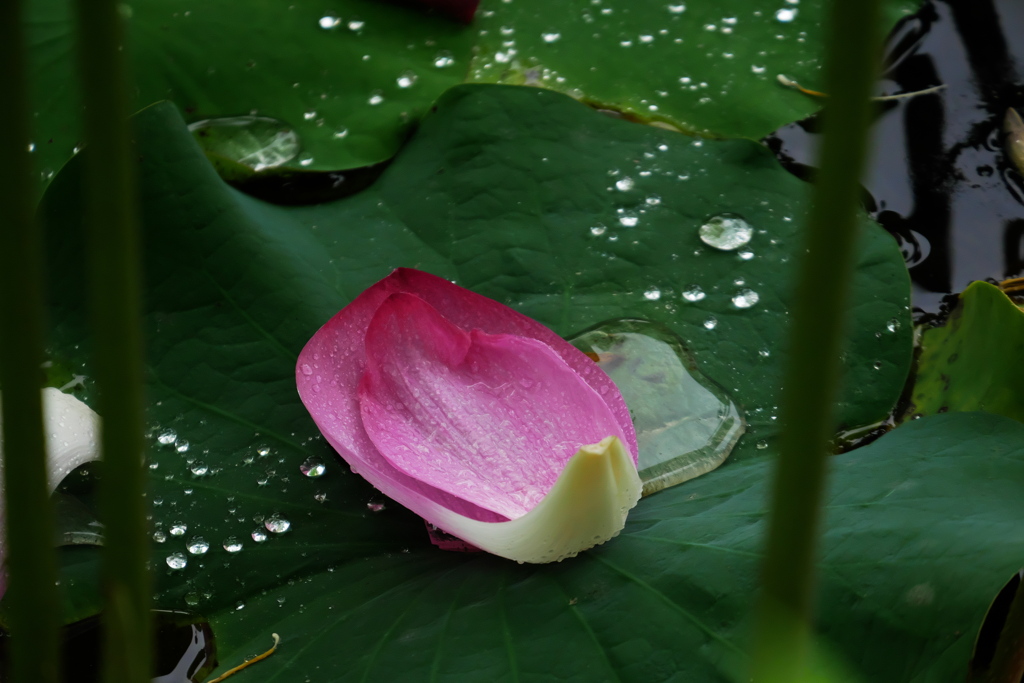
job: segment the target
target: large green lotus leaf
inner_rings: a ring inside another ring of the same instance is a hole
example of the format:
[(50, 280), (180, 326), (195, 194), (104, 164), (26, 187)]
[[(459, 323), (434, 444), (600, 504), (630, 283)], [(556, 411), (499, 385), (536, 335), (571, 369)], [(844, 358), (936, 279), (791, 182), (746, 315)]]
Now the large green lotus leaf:
[[(392, 157), (412, 126), (441, 92), (464, 79), (474, 36), (472, 30), (438, 14), (407, 6), (371, 0), (332, 0), (326, 3), (307, 0), (194, 3), (180, 0), (141, 0), (122, 6), (127, 21), (136, 107), (167, 98), (175, 102), (190, 121), (255, 114), (281, 120), (298, 133), (303, 150), (291, 165), (295, 168), (333, 170), (369, 165)], [(80, 138), (72, 4), (61, 0), (32, 0), (28, 4), (28, 34), (36, 108), (35, 135), (38, 168), (47, 180), (71, 155)], [(382, 99), (376, 105), (370, 102), (376, 94)]]
[[(164, 542), (153, 543), (161, 605), (189, 598), (203, 610), (227, 606), (290, 578), (352, 559), (424, 546), (423, 523), (393, 504), (375, 514), (367, 504), (380, 502), (370, 487), (339, 464), (296, 396), (294, 381), (295, 356), (314, 331), (365, 288), (399, 265), (429, 270), (515, 307), (567, 335), (613, 317), (647, 318), (668, 325), (689, 344), (703, 370), (732, 394), (750, 426), (733, 459), (762, 454), (755, 442), (771, 443), (791, 284), (789, 273), (806, 207), (806, 186), (778, 167), (770, 153), (752, 141), (692, 141), (666, 131), (606, 117), (563, 95), (541, 89), (466, 85), (448, 92), (408, 146), (371, 189), (342, 201), (304, 208), (265, 204), (229, 188), (218, 178), (169, 104), (154, 107), (137, 116), (146, 287), (145, 302), (154, 525)], [(887, 413), (901, 390), (910, 360), (907, 271), (891, 237), (864, 219), (846, 356), (849, 378), (839, 410), (845, 425), (874, 421)], [(66, 367), (83, 368), (88, 350), (82, 298), (80, 222), (80, 166), (77, 159), (56, 179), (44, 200), (55, 323), (53, 356)], [(705, 217), (727, 211), (744, 215), (754, 227), (750, 258), (704, 246), (696, 234)], [(292, 523), (288, 531), (257, 544), (250, 536), (276, 514)], [(760, 293), (753, 308), (736, 308), (730, 299), (743, 287)], [(308, 457), (326, 463), (326, 474), (313, 480), (299, 472)], [(186, 547), (195, 535), (211, 545), (206, 554), (187, 556)], [(697, 284), (707, 293), (704, 299), (688, 303), (679, 293)], [(172, 570), (164, 561), (175, 553), (186, 553), (187, 567)], [(221, 544), (229, 537), (245, 541), (241, 552), (228, 553)], [(632, 178), (632, 189), (619, 191), (614, 183)]]
[(979, 281), (971, 284), (961, 295), (959, 305), (952, 313), (944, 326), (926, 330), (921, 337), (921, 352), (909, 413), (916, 415), (979, 410), (1002, 415), (1024, 422), (1024, 372), (1020, 360), (1024, 354), (1024, 313), (998, 288), (988, 283)]
[[(477, 18), (482, 30), (469, 79), (479, 82), (527, 83), (564, 92), (594, 104), (712, 136), (761, 138), (784, 124), (809, 116), (822, 102), (780, 85), (776, 78), (781, 73), (820, 90), (824, 47), (824, 20), (828, 3), (821, 0), (725, 0), (718, 2), (607, 0), (578, 0), (553, 12), (544, 0), (484, 0)], [(888, 0), (883, 3), (883, 23), (886, 30), (919, 6), (915, 0)]]
[[(251, 680), (422, 681), (730, 681), (745, 664), (751, 610), (760, 570), (769, 459), (731, 465), (641, 500), (618, 539), (557, 565), (520, 566), (488, 556), (459, 556), (427, 551), (378, 557), (342, 565), (246, 601), (244, 609), (219, 611), (211, 617), (223, 669), (268, 647), (270, 631), (283, 637), (278, 653), (245, 673)], [(865, 682), (964, 681), (974, 639), (991, 599), (1024, 561), (1024, 538), (1018, 532), (1024, 482), (1024, 426), (1003, 417), (974, 413), (931, 417), (908, 424), (863, 449), (834, 458), (820, 559), (819, 630), (822, 638)]]

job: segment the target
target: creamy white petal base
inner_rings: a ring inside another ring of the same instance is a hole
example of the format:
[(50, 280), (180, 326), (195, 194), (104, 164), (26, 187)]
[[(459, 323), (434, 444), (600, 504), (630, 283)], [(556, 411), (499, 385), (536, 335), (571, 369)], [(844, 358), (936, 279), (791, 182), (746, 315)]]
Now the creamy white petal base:
[[(47, 459), (48, 488), (52, 492), (71, 471), (83, 464), (100, 458), (99, 441), (100, 420), (99, 415), (77, 398), (53, 388), (45, 388), (42, 392)], [(4, 552), (2, 544), (7, 532), (0, 523), (0, 565), (2, 563)], [(3, 460), (2, 424), (0, 424), (0, 474), (2, 474)], [(4, 514), (4, 498), (0, 487), (0, 522)]]
[(435, 524), (451, 534), (487, 552), (523, 563), (548, 563), (568, 558), (614, 537), (623, 529), (628, 512), (640, 500), (642, 485), (636, 467), (621, 441), (615, 437), (609, 437), (596, 444), (584, 446), (570, 459), (554, 485), (541, 502), (523, 516), (506, 522), (484, 522), (470, 519), (448, 510), (437, 512)]
[[(99, 459), (99, 438), (100, 418), (91, 408), (75, 397), (64, 393), (55, 388), (45, 388), (42, 392), (45, 434), (47, 450), (47, 467), (49, 488), (52, 492), (69, 473), (82, 464)], [(3, 442), (0, 436), (0, 456), (3, 456)], [(2, 471), (2, 458), (0, 458), (0, 471)]]

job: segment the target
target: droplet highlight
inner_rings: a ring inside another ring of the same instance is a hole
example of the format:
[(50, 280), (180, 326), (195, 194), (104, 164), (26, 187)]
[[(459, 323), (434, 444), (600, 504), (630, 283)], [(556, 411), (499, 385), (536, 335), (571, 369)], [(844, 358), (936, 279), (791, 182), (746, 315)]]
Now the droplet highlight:
[(724, 213), (713, 216), (699, 227), (699, 238), (707, 245), (723, 251), (732, 251), (749, 243), (753, 235), (753, 228), (746, 220), (737, 214)]

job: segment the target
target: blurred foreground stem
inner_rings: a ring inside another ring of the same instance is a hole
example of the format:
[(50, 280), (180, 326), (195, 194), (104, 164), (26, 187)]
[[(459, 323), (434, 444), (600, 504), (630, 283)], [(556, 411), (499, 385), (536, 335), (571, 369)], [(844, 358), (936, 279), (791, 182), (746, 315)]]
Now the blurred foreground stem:
[(813, 617), (816, 551), (826, 479), (827, 446), (834, 431), (834, 403), (840, 376), (840, 351), (854, 251), (861, 171), (865, 162), (868, 124), (872, 106), (869, 100), (880, 54), (878, 0), (833, 0), (827, 26), (824, 90), (829, 94), (823, 114), (824, 138), (806, 234), (808, 251), (801, 260), (793, 313), (791, 337), (781, 405), (783, 429), (773, 488), (761, 601), (758, 606), (752, 672), (757, 683), (795, 683), (806, 676)]
[(99, 390), (98, 411), (102, 418), (103, 466), (100, 493), (100, 509), (105, 529), (104, 566), (104, 680), (110, 683), (143, 683), (151, 680), (150, 583), (147, 569), (148, 551), (143, 462), (143, 416), (139, 252), (133, 158), (131, 148), (123, 21), (113, 0), (76, 0), (80, 69), (85, 115), (86, 159), (86, 221), (88, 236), (89, 294), (96, 384)]
[(6, 539), (9, 590), (4, 601), (9, 609), (12, 638), (10, 680), (14, 683), (55, 683), (58, 679), (58, 615), (56, 558), (53, 546), (53, 511), (48, 492), (43, 415), (41, 400), (43, 349), (43, 305), (40, 234), (33, 217), (39, 184), (33, 180), (30, 152), (30, 113), (21, 1), (5, 0), (0, 3), (0, 91), (3, 95), (0, 117), (0, 204), (4, 208), (0, 228), (0, 389), (2, 397), (5, 508), (2, 515), (8, 521)]

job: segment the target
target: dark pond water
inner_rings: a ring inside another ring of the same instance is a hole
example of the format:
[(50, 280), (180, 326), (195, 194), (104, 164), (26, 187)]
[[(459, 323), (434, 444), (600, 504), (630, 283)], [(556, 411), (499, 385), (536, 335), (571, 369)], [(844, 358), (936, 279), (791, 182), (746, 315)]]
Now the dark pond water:
[[(207, 621), (199, 616), (180, 611), (153, 610), (154, 641), (155, 646), (152, 683), (193, 683), (204, 680), (217, 663), (213, 634)], [(103, 646), (100, 616), (93, 616), (62, 628), (62, 681), (69, 683), (89, 683), (101, 681), (101, 655)], [(7, 671), (8, 633), (0, 633), (0, 670)]]
[[(1018, 0), (927, 1), (918, 13), (900, 22), (888, 39), (885, 71), (876, 88), (879, 95), (918, 91), (941, 84), (947, 86), (939, 92), (903, 100), (880, 102), (872, 132), (873, 156), (864, 179), (867, 209), (900, 243), (912, 278), (915, 312), (919, 318), (938, 311), (945, 295), (963, 290), (972, 280), (1009, 278), (1024, 273), (1024, 179), (1004, 151), (1003, 121), (1008, 107), (1024, 108), (1021, 73), (1024, 57), (1024, 4)], [(819, 134), (817, 117), (785, 126), (764, 140), (789, 169), (806, 178), (815, 158)]]

